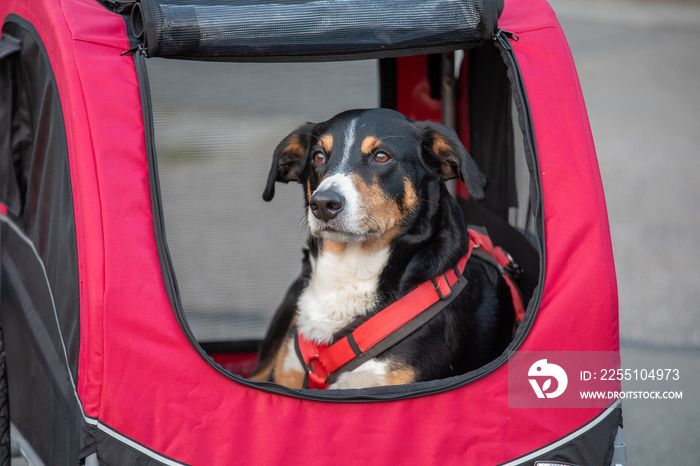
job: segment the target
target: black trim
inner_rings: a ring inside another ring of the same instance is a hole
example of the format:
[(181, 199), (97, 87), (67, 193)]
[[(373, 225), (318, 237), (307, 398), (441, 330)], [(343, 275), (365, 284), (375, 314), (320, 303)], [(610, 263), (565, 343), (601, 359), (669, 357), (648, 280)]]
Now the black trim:
[[(99, 423), (95, 441), (97, 445), (95, 451), (101, 465), (145, 465), (162, 466), (167, 462), (178, 465), (187, 466), (187, 464), (165, 455), (131, 438), (119, 431), (105, 424)], [(81, 451), (82, 454), (81, 459), (90, 455), (90, 449), (87, 448)], [(125, 443), (122, 439), (127, 440), (131, 445)]]
[(542, 197), (542, 190), (533, 121), (525, 86), (517, 59), (510, 45), (508, 34), (499, 29), (494, 40), (506, 63), (508, 76), (515, 91), (514, 100), (518, 114), (518, 119), (522, 134), (530, 178), (530, 201), (535, 221), (535, 229), (539, 259), (539, 277), (526, 312), (524, 322), (518, 327), (514, 340), (506, 351), (515, 351), (523, 343), (535, 320), (542, 298), (546, 269), (546, 246), (544, 215), (544, 207)]
[(207, 354), (220, 354), (243, 353), (257, 353), (261, 342), (257, 340), (246, 340), (244, 341), (223, 341), (199, 342), (199, 344)]
[[(606, 410), (582, 426), (554, 441), (535, 450), (501, 464), (504, 465), (537, 466), (536, 462), (561, 462), (565, 464), (584, 465), (611, 465), (614, 453), (614, 443), (618, 428), (622, 426), (622, 409), (620, 405), (602, 419), (601, 416)], [(582, 433), (560, 446), (556, 445), (568, 437), (578, 432)], [(547, 451), (538, 456), (528, 459), (542, 450)], [(607, 410), (620, 402), (615, 401), (605, 409)], [(518, 462), (521, 458), (523, 462)]]
[(355, 355), (355, 356), (359, 356), (363, 353), (362, 352), (357, 343), (354, 337), (354, 333), (351, 333), (347, 335), (347, 340), (349, 344)]

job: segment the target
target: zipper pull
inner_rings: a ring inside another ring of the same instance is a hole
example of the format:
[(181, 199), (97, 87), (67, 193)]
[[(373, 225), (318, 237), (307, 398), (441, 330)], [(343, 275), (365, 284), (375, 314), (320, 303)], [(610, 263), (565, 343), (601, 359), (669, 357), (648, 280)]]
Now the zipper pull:
[(148, 58), (147, 50), (141, 43), (137, 46), (132, 48), (121, 53), (121, 57), (122, 56), (129, 54), (133, 54), (137, 52), (143, 56), (147, 58)]
[(124, 15), (129, 15), (133, 7), (140, 0), (104, 0), (102, 3), (109, 9), (119, 14)]
[(498, 41), (506, 50), (511, 50), (510, 43), (509, 45), (509, 40), (515, 41), (519, 41), (519, 36), (515, 33), (499, 28), (493, 39), (494, 41)]

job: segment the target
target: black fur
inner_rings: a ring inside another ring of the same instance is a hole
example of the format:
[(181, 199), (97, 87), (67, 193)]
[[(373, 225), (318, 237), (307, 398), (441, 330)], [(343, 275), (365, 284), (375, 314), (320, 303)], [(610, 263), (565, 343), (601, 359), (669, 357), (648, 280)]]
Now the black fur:
[[(406, 136), (385, 139), (397, 164), (391, 168), (362, 166), (358, 161), (357, 173), (365, 179), (377, 183), (389, 197), (396, 198), (399, 205), (405, 201), (401, 196), (403, 180), (408, 178), (418, 195), (417, 205), (403, 221), (400, 234), (391, 243), (391, 254), (379, 280), (379, 296), (375, 309), (382, 309), (403, 296), (417, 285), (453, 268), (468, 249), (468, 234), (462, 211), (445, 186), (445, 181), (457, 177), (466, 183), (472, 199), (479, 200), (485, 196), (486, 180), (451, 129), (431, 122), (414, 122), (393, 111), (385, 110), (356, 110), (343, 113), (326, 122), (316, 125), (307, 123), (282, 141), (275, 152), (264, 196), (269, 201), (274, 194), (274, 182), (298, 181), (306, 188), (307, 181), (313, 191), (326, 174), (313, 165), (310, 160), (316, 140), (336, 123), (351, 118), (361, 117), (363, 123), (375, 127), (380, 134), (394, 134)], [(473, 256), (467, 264), (464, 274), (468, 281), (467, 286), (451, 304), (429, 322), (393, 347), (381, 354), (378, 359), (390, 358), (404, 367), (410, 367), (416, 374), (415, 381), (438, 379), (464, 373), (484, 365), (501, 354), (511, 340), (514, 321), (514, 313), (509, 288), (501, 277), (494, 283), (487, 277), (490, 265)], [(297, 299), (310, 278), (311, 271), (308, 255), (317, 256), (319, 252), (319, 240), (310, 236), (302, 273), (289, 291), (278, 311), (262, 347), (261, 360), (255, 372), (259, 372), (271, 363), (293, 321)], [(289, 153), (290, 141), (305, 143), (306, 152)], [(334, 336), (341, 339), (351, 328)], [(308, 193), (305, 197), (308, 206)]]

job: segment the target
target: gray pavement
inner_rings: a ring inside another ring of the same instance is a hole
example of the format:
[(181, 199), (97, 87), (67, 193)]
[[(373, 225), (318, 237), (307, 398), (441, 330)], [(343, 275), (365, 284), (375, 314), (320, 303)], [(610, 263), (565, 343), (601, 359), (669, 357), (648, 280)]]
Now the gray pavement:
[(552, 0), (552, 4), (563, 27), (574, 56), (589, 114), (607, 200), (619, 287), (621, 334), (624, 341), (655, 343), (662, 346), (700, 347), (700, 288), (697, 284), (699, 277), (700, 249), (696, 242), (698, 236), (700, 192), (697, 175), (700, 171), (700, 92), (696, 91), (700, 69), (700, 4), (645, 3), (616, 1)]
[(700, 229), (700, 186), (697, 181), (700, 170), (700, 93), (696, 90), (700, 71), (700, 2), (685, 1), (681, 3), (610, 0), (550, 0), (568, 39), (580, 78), (595, 142), (607, 201), (618, 283), (623, 367), (681, 367), (684, 399), (665, 402), (623, 402), (625, 425), (622, 438), (628, 445), (629, 465), (700, 464), (700, 404), (698, 400), (700, 372), (700, 292), (699, 280), (700, 247), (697, 243)]

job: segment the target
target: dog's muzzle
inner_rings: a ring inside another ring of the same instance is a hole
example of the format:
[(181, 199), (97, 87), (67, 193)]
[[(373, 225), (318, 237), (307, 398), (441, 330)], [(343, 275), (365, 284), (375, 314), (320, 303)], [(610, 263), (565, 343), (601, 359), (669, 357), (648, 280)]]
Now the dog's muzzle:
[(345, 199), (341, 194), (333, 190), (327, 189), (329, 190), (318, 191), (314, 193), (310, 200), (309, 205), (312, 214), (318, 219), (326, 222), (336, 217), (345, 207)]

